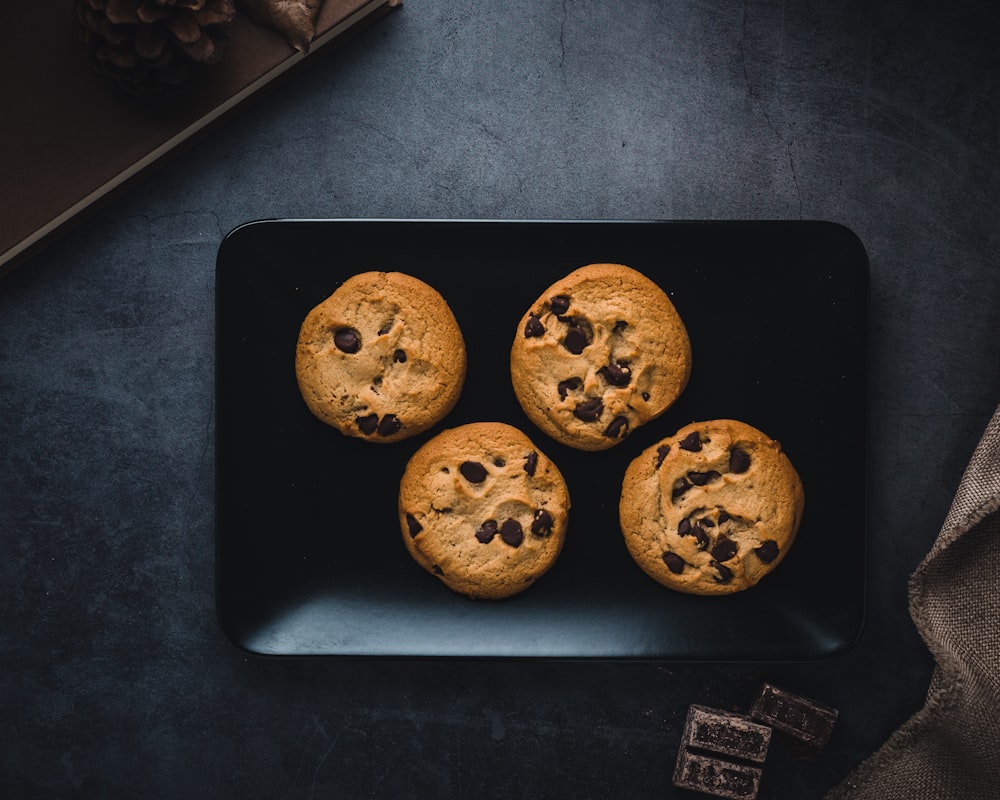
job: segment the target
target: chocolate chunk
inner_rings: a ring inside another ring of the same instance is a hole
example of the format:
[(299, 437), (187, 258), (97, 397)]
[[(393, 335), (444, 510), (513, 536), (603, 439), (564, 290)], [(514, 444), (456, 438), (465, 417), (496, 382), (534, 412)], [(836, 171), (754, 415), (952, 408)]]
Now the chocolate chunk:
[(569, 296), (565, 295), (558, 295), (551, 298), (549, 302), (552, 313), (556, 314), (558, 316), (564, 315), (569, 308), (570, 302)]
[(614, 418), (604, 431), (603, 435), (610, 438), (623, 438), (628, 435), (629, 429), (628, 419), (624, 416), (620, 415)]
[(693, 471), (688, 473), (687, 476), (692, 485), (698, 486), (702, 486), (721, 477), (720, 473), (714, 470), (711, 470), (706, 472), (699, 472)]
[(764, 763), (768, 752), (772, 734), (771, 728), (758, 722), (746, 715), (699, 705), (690, 705), (682, 736), (682, 746), (708, 751), (715, 754), (724, 755), (755, 763)]
[(731, 570), (717, 560), (713, 560), (709, 562), (709, 566), (715, 568), (719, 574), (715, 579), (717, 583), (727, 583), (732, 580), (733, 574)]
[(684, 517), (678, 525), (678, 534), (682, 536), (690, 535), (691, 529), (691, 524), (690, 519)]
[(729, 467), (730, 472), (739, 474), (747, 471), (750, 465), (750, 459), (748, 454), (743, 450), (735, 446), (730, 452)]
[(585, 422), (592, 422), (597, 420), (603, 411), (603, 403), (601, 398), (590, 398), (577, 405), (573, 412), (576, 417)]
[(497, 457), (493, 459), (493, 464), (499, 468), (504, 467), (506, 462), (502, 457)]
[(685, 450), (691, 452), (697, 452), (701, 451), (702, 447), (699, 433), (695, 431), (686, 436), (679, 444), (680, 447)]
[(598, 370), (598, 374), (608, 383), (613, 386), (619, 387), (623, 387), (628, 385), (631, 379), (631, 370), (627, 362), (623, 361), (612, 362)]
[(381, 336), (385, 335), (391, 331), (393, 322), (389, 321), (378, 330), (377, 333), (380, 337)]
[(356, 330), (349, 328), (341, 328), (334, 332), (334, 342), (336, 347), (343, 352), (350, 354), (357, 353), (361, 347), (361, 340), (360, 335)]
[(829, 740), (838, 715), (837, 710), (829, 706), (806, 697), (780, 689), (770, 684), (765, 683), (753, 703), (750, 712), (751, 716), (781, 732), (790, 735), (814, 754), (823, 748)]
[(401, 421), (394, 414), (387, 414), (379, 421), (378, 428), (379, 435), (384, 436), (390, 436), (400, 430), (402, 426)]
[(423, 530), (422, 526), (412, 514), (408, 513), (406, 515), (406, 520), (408, 531), (412, 539), (415, 537)]
[(441, 576), (445, 575), (443, 570), (439, 565), (435, 564), (432, 568), (435, 574)]
[(675, 574), (682, 574), (685, 564), (684, 560), (675, 553), (667, 551), (663, 554), (662, 558), (667, 567)]
[(489, 519), (482, 524), (477, 530), (475, 535), (480, 542), (485, 544), (490, 542), (494, 537), (498, 530), (498, 525), (497, 521), (493, 519)]
[(779, 546), (775, 540), (764, 540), (754, 551), (758, 558), (764, 563), (772, 563), (777, 557), (779, 553)]
[(700, 524), (696, 524), (691, 527), (691, 533), (695, 538), (699, 549), (703, 550), (707, 549), (710, 544), (710, 538)]
[(680, 748), (673, 776), (673, 785), (679, 788), (689, 789), (729, 800), (752, 800), (757, 797), (763, 770), (757, 766), (736, 762), (691, 751), (686, 748)]
[(393, 361), (396, 363), (405, 363), (407, 359), (407, 356), (404, 350), (400, 349), (396, 349), (393, 354)]
[(378, 418), (376, 414), (371, 414), (363, 417), (358, 417), (357, 420), (358, 427), (361, 432), (366, 435), (371, 435), (375, 433), (378, 427)]
[(628, 322), (624, 320), (617, 320), (614, 325), (612, 330), (614, 333), (618, 333), (628, 327)]
[(552, 532), (554, 524), (554, 520), (550, 512), (544, 509), (540, 509), (535, 512), (530, 530), (532, 534), (541, 538), (548, 537)]
[(718, 523), (722, 524), (729, 521), (733, 517), (724, 509), (720, 508), (718, 512)]
[(485, 468), (481, 463), (472, 461), (465, 461), (460, 465), (459, 470), (462, 475), (469, 481), (473, 483), (481, 483), (487, 478), (487, 472)]
[(670, 449), (670, 445), (661, 445), (657, 450), (657, 457), (655, 465), (657, 469), (661, 466), (664, 460), (669, 453)]
[(649, 392), (642, 392), (641, 396), (644, 401), (649, 401), (651, 396)]
[(706, 528), (713, 528), (717, 525), (710, 517), (704, 517), (700, 520), (700, 524)]
[(671, 494), (672, 499), (676, 500), (684, 494), (687, 490), (691, 488), (691, 484), (684, 478), (679, 478), (674, 482)]
[(562, 343), (566, 350), (575, 355), (581, 354), (586, 346), (590, 343), (590, 338), (587, 331), (582, 327), (573, 322), (568, 329), (563, 339)]
[(525, 338), (530, 338), (542, 336), (545, 332), (544, 326), (538, 317), (534, 315), (530, 315), (525, 325), (524, 334)]
[(534, 476), (537, 468), (538, 456), (537, 452), (533, 451), (526, 456), (524, 468), (525, 472), (530, 476)]
[(566, 380), (562, 381), (557, 385), (557, 389), (560, 399), (565, 399), (568, 393), (582, 387), (582, 379), (575, 377), (573, 377)]
[(734, 557), (738, 551), (737, 543), (723, 534), (720, 534), (710, 552), (713, 558), (719, 562), (724, 562)]
[(522, 543), (524, 536), (522, 527), (518, 521), (513, 519), (506, 519), (503, 523), (500, 529), (500, 535), (502, 540), (507, 544), (513, 547), (517, 547)]

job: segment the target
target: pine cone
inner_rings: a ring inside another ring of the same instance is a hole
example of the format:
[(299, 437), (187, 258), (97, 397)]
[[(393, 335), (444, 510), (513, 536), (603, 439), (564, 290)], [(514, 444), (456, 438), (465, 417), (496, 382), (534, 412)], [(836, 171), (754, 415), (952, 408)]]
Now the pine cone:
[(191, 80), (204, 65), (216, 63), (222, 58), (228, 39), (230, 25), (236, 13), (233, 0), (76, 0), (76, 12), (83, 30), (84, 42), (92, 51), (98, 70), (119, 80), (130, 90), (140, 92), (176, 87)]

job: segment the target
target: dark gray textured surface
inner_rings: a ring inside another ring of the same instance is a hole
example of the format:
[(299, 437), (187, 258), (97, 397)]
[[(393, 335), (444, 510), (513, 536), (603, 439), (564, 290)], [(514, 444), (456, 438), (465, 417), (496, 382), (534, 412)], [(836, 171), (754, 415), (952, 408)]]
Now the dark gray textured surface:
[[(674, 796), (669, 780), (688, 704), (746, 709), (764, 679), (840, 708), (837, 730), (821, 759), (803, 763), (777, 749), (767, 765), (761, 797), (818, 797), (879, 745), (922, 701), (932, 665), (906, 614), (906, 580), (937, 534), (962, 470), (1000, 395), (1000, 238), (1000, 69), (996, 58), (1000, 20), (988, 2), (677, 3), (517, 2), (471, 6), (442, 0), (408, 0), (404, 8), (340, 51), (318, 56), (279, 91), (271, 92), (0, 283), (0, 711), (0, 792), (7, 796), (167, 797)], [(213, 618), (214, 432), (214, 256), (227, 230), (256, 217), (357, 217), (524, 218), (822, 218), (849, 225), (866, 244), (872, 269), (870, 609), (865, 635), (853, 652), (827, 663), (697, 665), (596, 663), (261, 660), (246, 657), (222, 639)]]

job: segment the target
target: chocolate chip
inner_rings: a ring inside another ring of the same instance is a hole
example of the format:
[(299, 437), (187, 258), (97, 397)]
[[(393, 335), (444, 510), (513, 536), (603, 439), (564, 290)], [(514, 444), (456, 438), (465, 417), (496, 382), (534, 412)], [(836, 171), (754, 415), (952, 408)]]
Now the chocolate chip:
[(522, 543), (524, 536), (522, 527), (518, 521), (513, 519), (505, 520), (500, 529), (500, 535), (502, 540), (507, 544), (513, 547), (517, 547)]
[(568, 309), (570, 304), (570, 298), (566, 295), (558, 295), (550, 298), (550, 307), (553, 313), (559, 316), (564, 315)]
[(724, 509), (720, 508), (718, 512), (718, 520), (719, 524), (727, 522), (732, 518), (730, 514)]
[(659, 468), (662, 464), (664, 460), (669, 453), (670, 449), (670, 445), (661, 445), (657, 450), (657, 457), (655, 465), (656, 468)]
[(700, 472), (692, 471), (687, 474), (688, 479), (692, 485), (698, 486), (702, 486), (721, 477), (720, 473), (713, 470), (705, 472)]
[(349, 328), (341, 328), (334, 332), (334, 342), (337, 348), (343, 352), (350, 354), (356, 353), (360, 350), (361, 344), (361, 340), (360, 336), (356, 330)]
[(560, 382), (557, 386), (557, 388), (560, 399), (565, 399), (568, 393), (582, 387), (582, 379), (574, 377)]
[(608, 384), (618, 387), (628, 386), (631, 378), (631, 371), (627, 361), (618, 361), (612, 362), (598, 370), (598, 374), (602, 376)]
[(602, 434), (610, 438), (623, 438), (628, 435), (629, 427), (627, 417), (620, 415), (615, 417)]
[(412, 538), (416, 537), (423, 529), (421, 524), (417, 520), (411, 513), (406, 513), (406, 521), (409, 533)]
[(710, 543), (710, 538), (700, 524), (692, 524), (689, 518), (685, 518), (678, 524), (678, 534), (681, 536), (693, 536), (696, 540), (698, 547), (703, 550), (707, 548)]
[(764, 540), (754, 551), (760, 560), (765, 563), (771, 563), (776, 559), (779, 553), (779, 548), (776, 540)]
[(679, 444), (680, 448), (690, 452), (697, 452), (701, 451), (702, 447), (699, 433), (695, 431), (686, 436)]
[(525, 456), (525, 461), (524, 470), (528, 475), (533, 477), (536, 471), (538, 459), (538, 453), (534, 451)]
[(498, 525), (497, 521), (493, 519), (489, 519), (482, 524), (476, 531), (476, 537), (480, 542), (485, 544), (490, 542), (496, 534), (498, 529)]
[(643, 392), (641, 396), (644, 401), (649, 401), (649, 400), (651, 396), (649, 392)]
[(716, 560), (711, 560), (708, 565), (717, 570), (720, 575), (714, 579), (719, 583), (727, 583), (732, 580), (733, 574), (730, 569)]
[(544, 538), (551, 534), (554, 524), (554, 520), (551, 514), (545, 509), (540, 509), (535, 512), (530, 530), (533, 535)]
[(663, 560), (668, 568), (675, 574), (682, 574), (685, 564), (684, 560), (674, 552), (665, 552), (662, 557)]
[(404, 350), (400, 349), (395, 349), (393, 356), (393, 361), (396, 363), (403, 363), (407, 361), (407, 356)]
[(743, 473), (750, 467), (750, 458), (748, 454), (738, 447), (734, 447), (730, 452), (729, 467), (730, 472), (735, 473)]
[(398, 418), (392, 414), (387, 414), (379, 421), (378, 428), (379, 435), (384, 436), (390, 436), (397, 432), (401, 429), (402, 424)]
[(684, 478), (678, 478), (673, 485), (671, 496), (672, 499), (677, 499), (683, 495), (687, 490), (691, 488), (691, 484)]
[(738, 548), (736, 542), (722, 534), (720, 534), (711, 550), (711, 555), (716, 561), (723, 562), (732, 558), (736, 555)]
[(699, 549), (703, 550), (707, 549), (710, 543), (710, 538), (703, 528), (699, 525), (694, 525), (691, 529), (691, 533), (695, 538)]
[(444, 575), (443, 569), (438, 565), (436, 563), (432, 568), (435, 574), (440, 575), (438, 576)]
[(542, 336), (545, 332), (544, 326), (536, 315), (530, 315), (525, 325), (524, 334), (525, 338), (530, 338)]
[(365, 435), (371, 435), (375, 433), (378, 427), (378, 418), (376, 414), (371, 414), (366, 416), (357, 418), (358, 429)]
[(712, 519), (707, 517), (703, 517), (700, 521), (700, 524), (707, 528), (714, 528), (716, 524)]
[(378, 335), (381, 336), (385, 335), (391, 331), (392, 325), (391, 320), (381, 327), (377, 332)]
[(576, 417), (585, 422), (592, 422), (597, 420), (603, 411), (603, 401), (599, 398), (590, 398), (577, 405), (573, 412)]
[(572, 322), (564, 337), (562, 343), (566, 350), (575, 355), (581, 354), (585, 347), (590, 343), (588, 334), (586, 330)]
[(623, 330), (628, 326), (628, 322), (624, 320), (617, 320), (613, 327), (613, 332), (619, 332)]
[(494, 465), (500, 468), (505, 467), (505, 460), (500, 457), (496, 457), (493, 461)]
[(481, 463), (472, 461), (465, 461), (459, 467), (460, 473), (469, 481), (473, 483), (481, 483), (487, 478), (487, 472), (485, 468)]

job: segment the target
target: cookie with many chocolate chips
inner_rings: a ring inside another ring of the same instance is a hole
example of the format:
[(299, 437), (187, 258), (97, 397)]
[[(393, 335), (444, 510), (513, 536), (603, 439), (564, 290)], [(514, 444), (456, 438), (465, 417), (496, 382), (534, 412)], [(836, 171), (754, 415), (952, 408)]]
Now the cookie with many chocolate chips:
[(715, 420), (690, 424), (642, 452), (628, 467), (623, 480), (619, 511), (621, 527), (630, 555), (647, 574), (667, 587), (683, 592), (705, 595), (729, 594), (754, 586), (781, 562), (795, 538), (804, 512), (804, 491), (799, 475), (778, 442), (748, 424), (733, 420)]
[(332, 295), (311, 310), (300, 327), (294, 367), (302, 396), (313, 415), (347, 435), (379, 443), (396, 442), (427, 430), (451, 411), (461, 394), (466, 372), (466, 350), (463, 335), (447, 302), (433, 287), (414, 277), (398, 272), (366, 272), (348, 278)]
[(502, 422), (480, 422), (445, 430), (421, 446), (408, 462), (399, 487), (398, 515), (404, 543), (413, 560), (456, 592), (477, 599), (502, 599), (525, 590), (553, 565), (561, 551), (566, 534), (570, 501), (567, 486), (559, 470), (521, 430)]
[(549, 287), (529, 308), (518, 325), (510, 355), (512, 383), (518, 400), (530, 420), (555, 440), (581, 450), (594, 451), (612, 448), (640, 426), (660, 416), (676, 400), (686, 386), (691, 372), (691, 348), (687, 330), (667, 294), (654, 282), (636, 270), (622, 264), (592, 264), (577, 269)]

